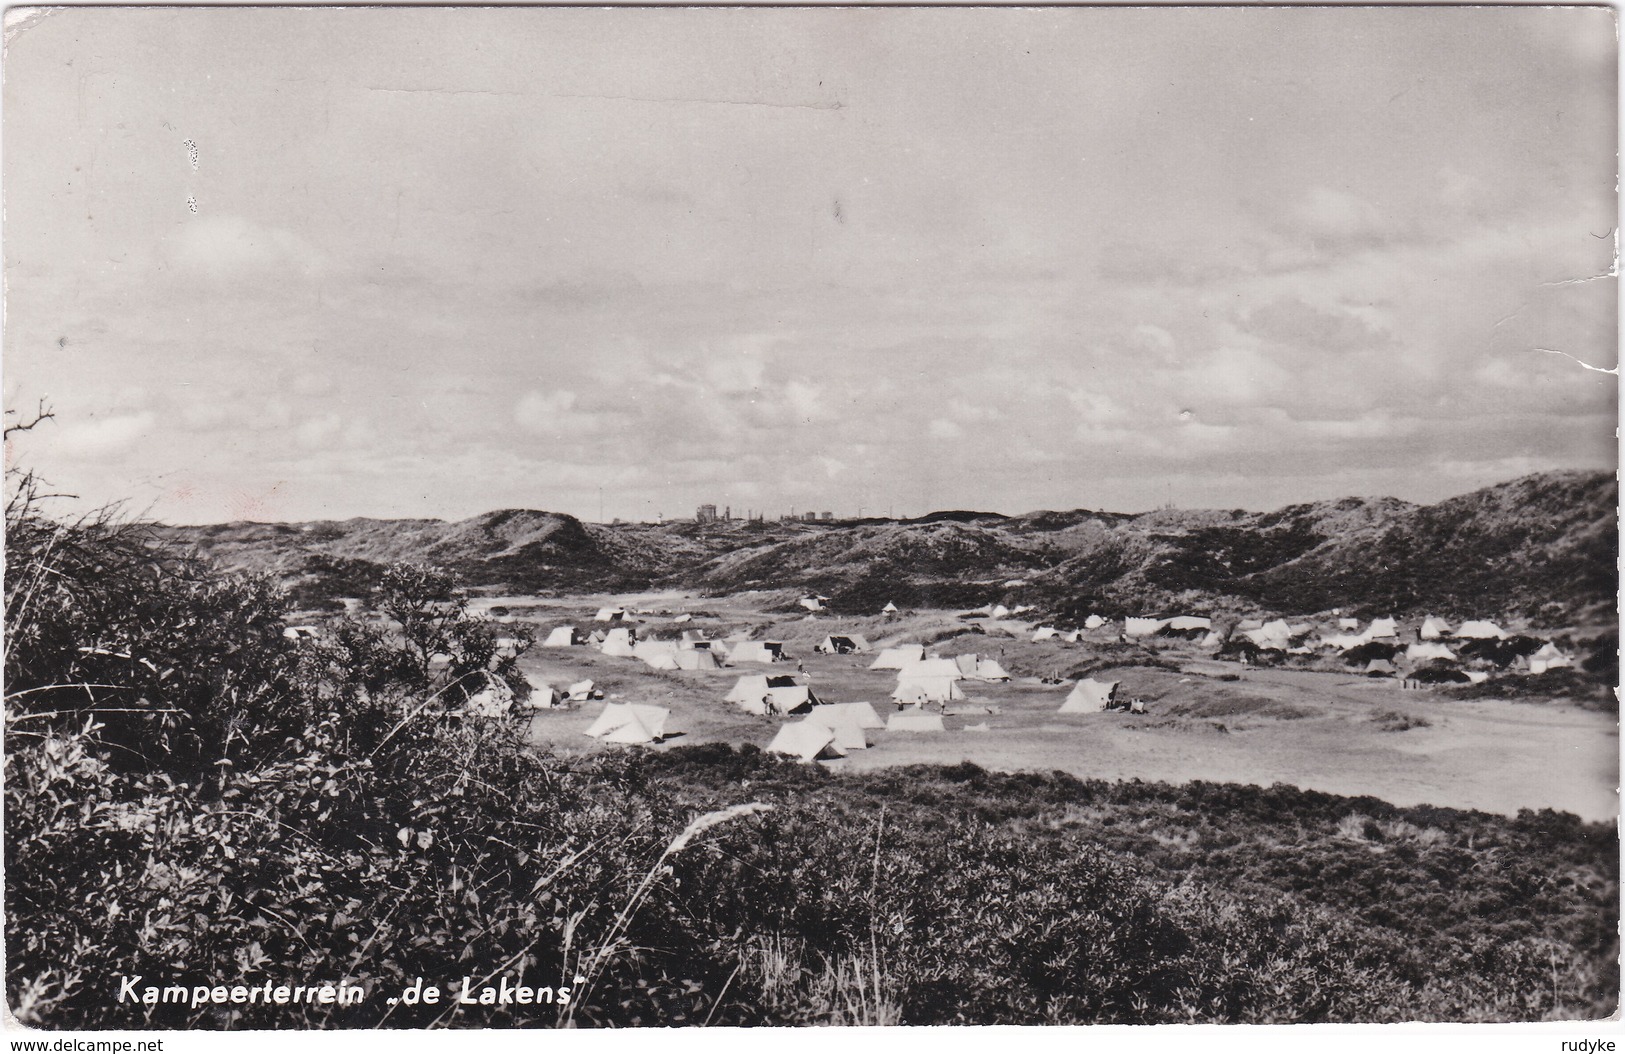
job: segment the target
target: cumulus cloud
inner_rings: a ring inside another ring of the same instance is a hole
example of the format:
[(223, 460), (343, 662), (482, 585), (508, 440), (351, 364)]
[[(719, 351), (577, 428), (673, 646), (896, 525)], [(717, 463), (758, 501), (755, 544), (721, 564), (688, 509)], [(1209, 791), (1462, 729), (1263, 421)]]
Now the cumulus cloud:
[(156, 423), (156, 417), (150, 410), (133, 413), (120, 413), (93, 416), (80, 420), (67, 421), (56, 435), (50, 437), (51, 446), (59, 453), (75, 459), (115, 456), (130, 453), (139, 440), (151, 433)]

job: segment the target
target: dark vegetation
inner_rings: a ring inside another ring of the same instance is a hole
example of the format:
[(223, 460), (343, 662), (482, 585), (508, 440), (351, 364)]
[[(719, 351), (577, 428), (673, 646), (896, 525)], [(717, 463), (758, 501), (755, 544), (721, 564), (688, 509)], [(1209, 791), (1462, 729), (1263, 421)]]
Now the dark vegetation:
[[(446, 573), (398, 563), (384, 568), (370, 603), (392, 616), (388, 630), (333, 617), (315, 642), (281, 635), (288, 598), (267, 578), (224, 574), (109, 514), (63, 524), (46, 516), (33, 480), (21, 478), (7, 507), (5, 816), (7, 1001), (24, 1024), (57, 1028), (1257, 1021), (1516, 1020), (1607, 1016), (1618, 988), (1618, 840), (1613, 828), (1546, 811), (1508, 818), (1277, 788), (1111, 784), (1043, 774), (995, 775), (968, 764), (841, 776), (726, 745), (560, 758), (528, 750), (508, 723), (456, 719), (460, 697), (513, 673)], [(137, 974), (153, 985), (347, 980), (364, 984), (368, 998), (353, 1007), (119, 1003), (119, 978)], [(572, 994), (568, 1004), (390, 1007), (385, 1000), (419, 977), (448, 989), (501, 976)]]
[(587, 524), (563, 514), (508, 509), (459, 522), (356, 520), (295, 525), (241, 523), (160, 530), (234, 568), (276, 573), (303, 607), (320, 607), (338, 596), (366, 596), (393, 561), (425, 560), (450, 568), (471, 586), (536, 593), (632, 590), (658, 584), (720, 595), (750, 589), (819, 591), (837, 614), (872, 614), (889, 600), (906, 607), (972, 607), (991, 602), (1030, 603), (1073, 625), (1095, 612), (1110, 617), (1167, 609), (1196, 614), (1316, 613), (1336, 607), (1359, 618), (1432, 614), (1448, 618), (1518, 618), (1546, 627), (1611, 617), (1616, 594), (1617, 480), (1602, 472), (1560, 472), (1530, 476), (1425, 507), (1389, 499), (1354, 498), (1292, 506), (1271, 512), (1162, 510), (1137, 516), (1089, 512), (1040, 512), (1011, 516), (951, 511), (905, 521), (871, 519), (823, 523)]

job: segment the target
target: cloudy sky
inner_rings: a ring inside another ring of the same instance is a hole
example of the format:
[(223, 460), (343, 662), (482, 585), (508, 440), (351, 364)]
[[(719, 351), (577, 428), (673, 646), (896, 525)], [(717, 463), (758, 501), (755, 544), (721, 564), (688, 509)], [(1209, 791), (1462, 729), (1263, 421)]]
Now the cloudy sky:
[(1616, 465), (1617, 378), (1616, 367), (1614, 25), (1607, 9), (1393, 9), (1318, 10), (73, 10), (11, 27), (5, 60), (5, 397), (8, 408), (48, 400), (59, 416), (7, 452), (88, 501), (123, 498), (169, 521), (467, 515), (518, 506), (621, 518), (690, 515), (697, 504), (914, 515), (930, 509), (1253, 507), (1363, 493), (1429, 501), (1537, 470)]

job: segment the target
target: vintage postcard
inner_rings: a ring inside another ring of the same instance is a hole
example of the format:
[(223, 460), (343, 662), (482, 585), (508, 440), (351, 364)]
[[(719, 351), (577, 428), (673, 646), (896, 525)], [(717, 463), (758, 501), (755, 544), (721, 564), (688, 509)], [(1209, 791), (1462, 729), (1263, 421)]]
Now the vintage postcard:
[(5, 451), (5, 986), (16, 1032), (789, 1026), (1570, 1023), (1563, 1042), (1615, 1028), (1619, 999), (1617, 32), (1609, 7), (15, 8), (6, 13), (3, 110)]

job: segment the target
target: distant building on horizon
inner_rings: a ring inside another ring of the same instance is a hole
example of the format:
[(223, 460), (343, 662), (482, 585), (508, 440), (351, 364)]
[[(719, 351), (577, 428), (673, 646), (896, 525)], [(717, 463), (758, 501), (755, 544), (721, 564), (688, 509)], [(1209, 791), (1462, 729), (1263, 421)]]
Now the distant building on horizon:
[(718, 522), (717, 510), (715, 504), (703, 504), (698, 507), (696, 515), (696, 522), (702, 524), (709, 524)]

